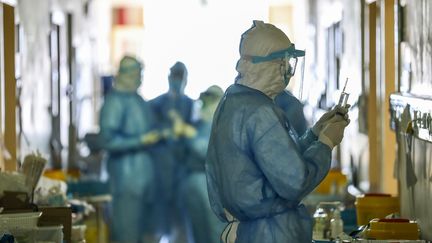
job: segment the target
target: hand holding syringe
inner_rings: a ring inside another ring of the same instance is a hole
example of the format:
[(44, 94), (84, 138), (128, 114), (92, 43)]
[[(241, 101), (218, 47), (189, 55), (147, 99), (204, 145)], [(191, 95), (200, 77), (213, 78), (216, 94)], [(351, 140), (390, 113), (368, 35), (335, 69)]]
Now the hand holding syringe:
[[(339, 99), (338, 106), (340, 106), (342, 108), (347, 108), (347, 105), (349, 108), (349, 105), (347, 103), (349, 97), (349, 93), (347, 93), (345, 92), (348, 80), (348, 78), (347, 78), (341, 94)], [(339, 112), (337, 114), (344, 116), (346, 115)]]
[(331, 110), (322, 115), (320, 119), (316, 122), (312, 128), (312, 132), (316, 135), (318, 136), (320, 135), (322, 131), (327, 125), (335, 123), (342, 122), (341, 118), (347, 122), (344, 125), (345, 128), (350, 122), (350, 120), (348, 114), (348, 110), (350, 106), (347, 102), (348, 100), (349, 94), (345, 92), (348, 80), (348, 78), (347, 78), (342, 92), (337, 105)]

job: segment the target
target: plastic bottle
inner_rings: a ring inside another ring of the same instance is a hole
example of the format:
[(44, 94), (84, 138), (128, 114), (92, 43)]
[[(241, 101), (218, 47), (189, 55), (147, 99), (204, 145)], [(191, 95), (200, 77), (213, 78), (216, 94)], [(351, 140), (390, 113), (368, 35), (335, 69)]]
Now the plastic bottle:
[(330, 222), (331, 234), (331, 238), (336, 239), (338, 235), (342, 233), (343, 231), (343, 221), (341, 218), (339, 209), (335, 209), (333, 213), (333, 217)]
[(318, 205), (316, 210), (313, 216), (314, 218), (313, 237), (314, 240), (324, 240), (325, 238), (325, 231), (326, 223), (328, 216), (328, 215), (323, 208)]

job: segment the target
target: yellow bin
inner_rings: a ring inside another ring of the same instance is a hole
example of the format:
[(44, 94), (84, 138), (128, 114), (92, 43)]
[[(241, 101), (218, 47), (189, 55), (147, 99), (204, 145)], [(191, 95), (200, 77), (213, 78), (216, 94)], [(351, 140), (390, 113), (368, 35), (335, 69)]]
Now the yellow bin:
[(365, 225), (369, 223), (369, 221), (375, 218), (386, 218), (384, 217), (390, 214), (400, 212), (399, 197), (394, 197), (388, 194), (366, 194), (356, 198), (355, 206), (356, 204), (357, 224), (360, 225)]

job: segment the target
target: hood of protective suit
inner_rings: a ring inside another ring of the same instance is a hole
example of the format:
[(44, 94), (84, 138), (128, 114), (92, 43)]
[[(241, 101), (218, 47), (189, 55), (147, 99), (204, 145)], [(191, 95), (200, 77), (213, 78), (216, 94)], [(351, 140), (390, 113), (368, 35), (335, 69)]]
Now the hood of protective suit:
[(134, 92), (138, 89), (141, 84), (142, 80), (142, 73), (143, 67), (142, 63), (133, 57), (127, 56), (122, 58), (120, 62), (118, 73), (114, 82), (114, 89), (119, 91), (128, 92)]
[(282, 92), (287, 85), (289, 80), (285, 80), (280, 70), (281, 68), (280, 63), (276, 61), (270, 61), (258, 63), (252, 63), (249, 57), (256, 56), (263, 57), (275, 52), (287, 49), (292, 45), (291, 41), (289, 39), (281, 30), (270, 24), (255, 20), (253, 26), (248, 30), (242, 34), (240, 45), (240, 59), (237, 64), (236, 69), (239, 74), (236, 80), (237, 83), (259, 90), (272, 98)]
[(202, 106), (200, 111), (200, 115), (203, 120), (207, 121), (211, 121), (218, 104), (224, 93), (222, 89), (218, 85), (214, 85), (210, 87), (207, 90), (202, 93), (201, 93), (199, 98), (202, 102)]
[(185, 64), (181, 62), (176, 62), (170, 69), (170, 73), (168, 78), (169, 82), (169, 90), (177, 94), (183, 94), (186, 86), (187, 80), (187, 70)]

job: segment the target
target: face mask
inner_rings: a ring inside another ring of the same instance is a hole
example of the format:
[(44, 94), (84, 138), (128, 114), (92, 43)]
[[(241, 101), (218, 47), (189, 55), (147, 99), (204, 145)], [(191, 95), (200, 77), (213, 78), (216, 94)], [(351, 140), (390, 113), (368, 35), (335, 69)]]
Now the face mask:
[(284, 74), (283, 77), (283, 79), (285, 86), (288, 86), (290, 79), (292, 76), (288, 74)]
[(142, 81), (141, 74), (142, 70), (134, 70), (136, 71), (131, 71), (128, 73), (121, 73), (118, 75), (114, 85), (115, 90), (123, 91), (132, 92), (137, 90), (140, 86)]
[(282, 63), (281, 64), (280, 70), (282, 77), (283, 75), (284, 84), (287, 86), (289, 82), (291, 77), (294, 75), (297, 64), (297, 58), (290, 57), (288, 56), (284, 56), (286, 57), (281, 60)]
[(169, 89), (177, 93), (182, 94), (184, 90), (184, 82), (180, 80), (171, 80), (173, 81), (169, 81)]

